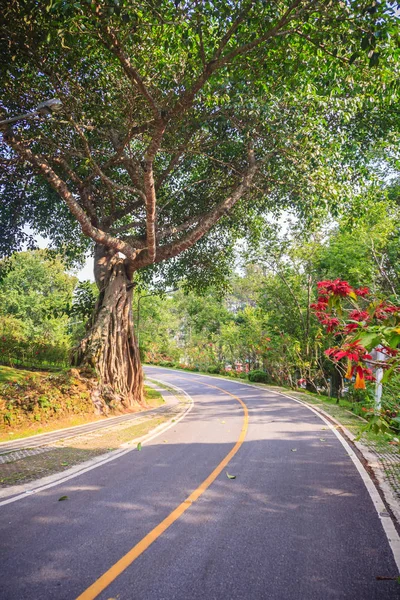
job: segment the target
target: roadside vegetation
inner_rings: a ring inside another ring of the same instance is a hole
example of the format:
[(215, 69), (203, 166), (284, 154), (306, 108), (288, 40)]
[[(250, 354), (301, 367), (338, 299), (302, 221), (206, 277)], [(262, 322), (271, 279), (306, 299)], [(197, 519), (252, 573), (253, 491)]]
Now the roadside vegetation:
[[(236, 272), (219, 287), (210, 288), (204, 292), (189, 287), (186, 280), (176, 291), (159, 296), (144, 293), (138, 304), (140, 350), (146, 363), (232, 377), (307, 391), (337, 404), (345, 405), (357, 415), (367, 420), (376, 432), (386, 430), (396, 437), (400, 426), (400, 388), (399, 359), (400, 321), (399, 186), (393, 182), (384, 190), (379, 190), (369, 199), (360, 200), (357, 220), (346, 214), (334, 223), (321, 222), (319, 226), (304, 228), (297, 223), (285, 226), (281, 232), (270, 222), (264, 222), (258, 242), (242, 246), (236, 257)], [(375, 373), (378, 366), (384, 369), (381, 406), (377, 409)], [(370, 354), (377, 345), (386, 355), (378, 361)]]
[[(83, 378), (76, 369), (66, 369), (57, 372), (33, 371), (4, 366), (0, 366), (0, 442), (9, 441), (66, 427), (70, 427), (105, 418), (105, 415), (96, 411), (91, 398), (90, 388), (93, 380)], [(145, 408), (154, 408), (162, 405), (164, 401), (160, 393), (150, 387), (145, 386)], [(113, 416), (121, 413), (121, 407), (117, 406), (108, 411), (108, 416)]]

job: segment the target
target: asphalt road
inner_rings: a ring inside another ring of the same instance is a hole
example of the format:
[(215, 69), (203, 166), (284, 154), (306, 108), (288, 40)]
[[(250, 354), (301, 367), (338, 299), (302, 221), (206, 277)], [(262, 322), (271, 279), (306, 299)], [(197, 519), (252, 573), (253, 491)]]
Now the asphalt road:
[[(333, 432), (311, 411), (288, 398), (233, 382), (149, 367), (150, 375), (182, 387), (196, 402), (188, 416), (142, 448), (68, 481), (0, 508), (0, 598), (6, 600), (87, 600), (91, 598), (127, 600), (284, 600), (385, 600), (400, 598), (400, 585), (395, 581), (375, 578), (398, 576), (393, 555), (374, 505), (356, 468)], [(248, 407), (249, 423), (244, 444), (239, 445), (245, 422), (243, 406), (230, 393), (240, 398)], [(147, 550), (142, 540), (172, 513), (172, 524), (154, 530)], [(89, 587), (104, 574), (108, 586), (98, 594)], [(215, 470), (232, 450), (238, 451), (217, 476)], [(195, 489), (200, 497), (195, 501), (185, 501)], [(123, 565), (117, 562), (131, 551)], [(227, 479), (227, 471), (237, 479)], [(176, 518), (176, 507), (183, 513)], [(69, 499), (58, 502), (64, 494)]]

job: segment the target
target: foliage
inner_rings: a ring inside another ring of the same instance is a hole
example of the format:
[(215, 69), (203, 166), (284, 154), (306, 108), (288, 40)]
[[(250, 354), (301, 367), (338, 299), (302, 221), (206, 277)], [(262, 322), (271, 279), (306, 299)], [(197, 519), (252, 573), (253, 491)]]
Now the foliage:
[(80, 318), (85, 321), (89, 319), (93, 312), (98, 295), (98, 290), (95, 284), (90, 281), (79, 282), (75, 287), (72, 306), (70, 313), (72, 317)]
[(0, 227), (1, 253), (20, 248), (26, 235), (25, 224), (51, 238), (54, 245), (75, 259), (88, 249), (88, 240), (124, 253), (132, 271), (160, 263), (163, 278), (175, 281), (190, 271), (199, 286), (204, 278), (214, 284), (227, 276), (233, 241), (247, 234), (262, 211), (292, 207), (308, 218), (316, 216), (325, 205), (338, 206), (366, 176), (362, 169), (374, 144), (396, 132), (396, 97), (398, 78), (395, 7), (385, 2), (261, 2), (246, 1), (230, 6), (223, 0), (207, 3), (121, 1), (92, 3), (51, 0), (41, 6), (16, 0), (5, 7), (0, 37), (3, 65), (1, 76), (3, 116), (25, 113), (52, 96), (61, 99), (63, 108), (59, 118), (27, 119), (4, 134)]
[[(373, 295), (367, 287), (354, 289), (345, 281), (339, 279), (318, 282), (319, 294), (318, 301), (312, 305), (320, 322), (330, 331), (334, 331), (337, 344), (325, 351), (326, 355), (336, 362), (346, 359), (345, 378), (349, 380), (355, 379), (354, 390), (366, 390), (366, 381), (375, 381), (375, 376), (373, 370), (380, 369), (384, 371), (382, 382), (384, 386), (393, 375), (398, 375), (400, 368), (399, 346), (400, 342), (400, 307)], [(397, 422), (399, 406), (398, 398), (391, 406), (385, 402), (380, 406), (373, 405), (365, 411), (369, 421), (367, 429), (377, 432), (387, 432), (391, 424), (397, 428), (400, 421)]]
[[(384, 379), (388, 379), (392, 373), (398, 370), (400, 366), (399, 352), (397, 348), (400, 343), (400, 307), (382, 299), (372, 295), (367, 287), (354, 289), (345, 281), (337, 279), (333, 281), (323, 281), (318, 283), (319, 300), (311, 306), (320, 321), (330, 332), (334, 331), (339, 343), (333, 347), (326, 350), (325, 354), (336, 361), (346, 358), (347, 366), (345, 378), (349, 379), (356, 376), (355, 389), (365, 389), (365, 379), (374, 380), (371, 369), (366, 366), (366, 362), (382, 368), (386, 371)], [(379, 347), (379, 352), (385, 356), (381, 358), (374, 358), (367, 352)]]
[(66, 273), (64, 264), (60, 258), (42, 250), (17, 253), (0, 263), (0, 362), (8, 364), (22, 364), (27, 366), (40, 365), (67, 365), (71, 341), (68, 334), (69, 320), (73, 291), (77, 281), (76, 278)]
[(70, 312), (70, 319), (68, 327), (72, 342), (76, 344), (79, 343), (80, 339), (84, 336), (90, 322), (91, 315), (93, 314), (98, 296), (98, 290), (97, 285), (89, 281), (78, 282), (74, 290), (72, 305)]
[(3, 371), (7, 368), (0, 367), (0, 373), (5, 374), (6, 381), (0, 384), (0, 414), (4, 425), (16, 427), (36, 422), (45, 422), (55, 417), (59, 418), (71, 414), (78, 414), (93, 413), (93, 405), (90, 398), (90, 392), (85, 382), (75, 376), (73, 372), (67, 372), (51, 374), (43, 373), (30, 373), (26, 371), (21, 371), (21, 375), (17, 377), (9, 370)]
[[(185, 277), (185, 289), (203, 289), (206, 284), (226, 291), (234, 243), (257, 231), (260, 217), (270, 210), (276, 215), (289, 208), (309, 223), (329, 210), (335, 212), (368, 185), (372, 151), (380, 150), (383, 162), (397, 140), (398, 47), (396, 42), (397, 12), (393, 3), (352, 0), (347, 2), (283, 0), (273, 2), (189, 2), (122, 0), (96, 2), (48, 0), (43, 4), (14, 0), (4, 8), (0, 30), (2, 112), (4, 117), (25, 112), (24, 118), (4, 124), (0, 153), (1, 166), (0, 253), (6, 256), (26, 241), (26, 226), (49, 237), (54, 245), (73, 262), (95, 246), (95, 278), (100, 294), (92, 324), (75, 353), (77, 363), (95, 365), (103, 390), (109, 389), (129, 404), (142, 399), (140, 363), (130, 321), (133, 284), (164, 280), (170, 286)], [(191, 345), (189, 362), (204, 365), (212, 358), (218, 365), (225, 345), (254, 367), (262, 357), (263, 319), (249, 306), (238, 317), (244, 321), (226, 323), (226, 344)], [(317, 374), (306, 316), (300, 340), (301, 367), (309, 379)], [(126, 303), (115, 316), (107, 290), (116, 280)], [(103, 317), (119, 318), (118, 330), (125, 345), (117, 361), (113, 352), (115, 330)], [(58, 99), (60, 111), (54, 119), (41, 103), (50, 98)], [(233, 345), (238, 332), (241, 343)]]
[(270, 383), (270, 378), (266, 372), (258, 370), (253, 370), (248, 373), (248, 377), (249, 381), (253, 382)]

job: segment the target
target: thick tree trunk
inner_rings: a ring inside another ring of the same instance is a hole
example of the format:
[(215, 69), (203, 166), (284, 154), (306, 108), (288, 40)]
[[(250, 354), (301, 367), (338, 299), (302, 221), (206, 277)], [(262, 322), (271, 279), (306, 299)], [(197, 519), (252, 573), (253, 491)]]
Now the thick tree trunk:
[(132, 314), (132, 302), (133, 286), (127, 274), (124, 260), (117, 255), (106, 251), (102, 247), (97, 247), (95, 257), (95, 278), (100, 290), (99, 298), (92, 319), (90, 329), (76, 350), (74, 357), (74, 363), (80, 367), (89, 367), (95, 370), (98, 381), (97, 400), (102, 400), (109, 406), (116, 407), (121, 406), (129, 408), (143, 403), (143, 376), (138, 347), (134, 332)]

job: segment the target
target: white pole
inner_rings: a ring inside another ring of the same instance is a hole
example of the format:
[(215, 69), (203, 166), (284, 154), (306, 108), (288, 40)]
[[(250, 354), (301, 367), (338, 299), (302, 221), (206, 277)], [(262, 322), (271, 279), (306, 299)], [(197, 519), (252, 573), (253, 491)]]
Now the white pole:
[[(383, 374), (384, 371), (382, 367), (377, 367), (375, 374), (376, 381), (375, 390), (375, 411), (381, 411), (382, 384)], [(386, 360), (386, 355), (380, 351), (380, 345), (375, 350), (376, 356), (376, 360), (382, 362)]]

